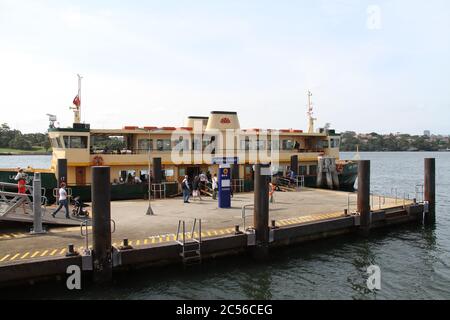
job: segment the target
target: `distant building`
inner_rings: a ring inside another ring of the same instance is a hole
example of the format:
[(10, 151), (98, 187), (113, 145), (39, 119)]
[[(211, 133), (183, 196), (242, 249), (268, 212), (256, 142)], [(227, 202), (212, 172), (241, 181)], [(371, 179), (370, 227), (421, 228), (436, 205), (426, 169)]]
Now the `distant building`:
[(427, 137), (431, 137), (431, 133), (430, 130), (425, 130), (423, 133), (423, 135)]

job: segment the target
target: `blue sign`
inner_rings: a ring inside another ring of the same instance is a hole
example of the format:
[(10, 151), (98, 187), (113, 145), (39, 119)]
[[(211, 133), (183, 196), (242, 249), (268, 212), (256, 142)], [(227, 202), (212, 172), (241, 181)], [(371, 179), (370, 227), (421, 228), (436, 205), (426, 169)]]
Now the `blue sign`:
[(218, 187), (218, 204), (219, 208), (230, 208), (231, 206), (231, 172), (230, 165), (225, 164), (221, 164), (219, 167), (218, 182), (219, 186)]
[(212, 164), (237, 164), (238, 162), (238, 157), (213, 157), (212, 160)]

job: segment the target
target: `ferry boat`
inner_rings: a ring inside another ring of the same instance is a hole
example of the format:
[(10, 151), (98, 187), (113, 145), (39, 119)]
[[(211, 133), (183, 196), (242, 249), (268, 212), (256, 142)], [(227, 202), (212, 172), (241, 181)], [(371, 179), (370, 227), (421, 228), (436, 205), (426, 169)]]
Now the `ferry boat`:
[[(201, 173), (211, 176), (218, 172), (219, 165), (226, 162), (230, 163), (232, 175), (232, 184), (234, 192), (253, 191), (253, 164), (259, 162), (270, 162), (273, 176), (286, 177), (292, 170), (295, 174), (295, 180), (309, 187), (317, 187), (319, 160), (324, 157), (334, 160), (339, 182), (338, 189), (352, 189), (357, 175), (357, 162), (339, 160), (340, 136), (333, 130), (325, 128), (315, 131), (312, 113), (311, 96), (308, 92), (308, 128), (307, 132), (297, 129), (266, 130), (258, 128), (241, 129), (237, 112), (227, 111), (212, 111), (209, 116), (189, 116), (182, 127), (175, 127), (150, 125), (142, 127), (127, 125), (117, 129), (92, 129), (89, 124), (80, 122), (80, 90), (74, 102), (74, 122), (72, 127), (55, 127), (56, 118), (52, 116), (48, 132), (52, 147), (52, 157), (50, 169), (29, 168), (23, 168), (30, 178), (34, 172), (41, 172), (42, 184), (49, 202), (55, 201), (54, 195), (59, 181), (65, 180), (72, 195), (80, 196), (83, 201), (90, 201), (91, 167), (99, 165), (110, 166), (111, 200), (146, 198), (149, 195), (149, 176), (152, 197), (167, 197), (179, 194), (179, 184), (186, 174), (191, 178)], [(0, 181), (13, 183), (17, 168), (0, 169)], [(180, 153), (184, 153), (184, 157), (179, 157)]]

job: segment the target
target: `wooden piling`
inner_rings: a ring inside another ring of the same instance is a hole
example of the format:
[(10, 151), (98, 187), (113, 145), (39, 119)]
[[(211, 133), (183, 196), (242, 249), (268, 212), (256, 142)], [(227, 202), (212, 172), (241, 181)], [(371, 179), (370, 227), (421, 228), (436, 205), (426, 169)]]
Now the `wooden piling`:
[(435, 198), (435, 158), (425, 158), (424, 163), (424, 200), (428, 202), (428, 212), (425, 216), (425, 220), (429, 222), (433, 221), (435, 218), (435, 207), (436, 203)]
[(93, 233), (93, 276), (94, 282), (101, 283), (110, 281), (112, 277), (112, 257), (111, 234), (111, 228), (110, 181), (110, 167), (102, 166), (92, 167), (92, 197), (93, 223), (92, 227)]
[(262, 259), (266, 258), (268, 255), (269, 231), (269, 177), (271, 176), (266, 175), (264, 171), (270, 167), (268, 165), (256, 164), (254, 174), (254, 224), (256, 239), (256, 243), (254, 253), (255, 258)]
[(358, 179), (357, 202), (357, 211), (360, 215), (360, 225), (361, 229), (365, 234), (370, 229), (371, 219), (370, 196), (370, 160), (359, 160), (358, 163)]

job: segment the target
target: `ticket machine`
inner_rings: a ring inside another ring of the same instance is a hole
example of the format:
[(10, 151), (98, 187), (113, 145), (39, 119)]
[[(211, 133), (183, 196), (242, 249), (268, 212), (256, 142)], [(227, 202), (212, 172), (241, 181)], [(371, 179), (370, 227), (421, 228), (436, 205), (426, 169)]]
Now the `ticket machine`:
[(231, 169), (230, 164), (219, 164), (218, 187), (218, 204), (219, 208), (231, 208)]

